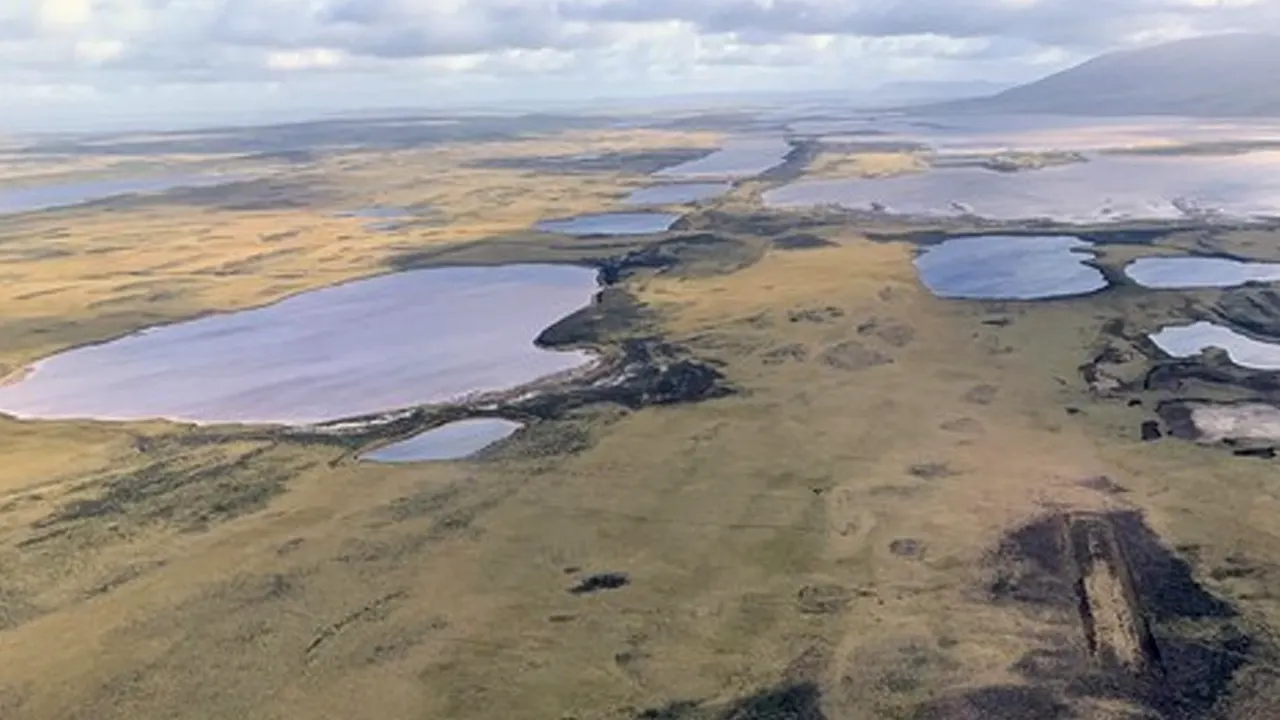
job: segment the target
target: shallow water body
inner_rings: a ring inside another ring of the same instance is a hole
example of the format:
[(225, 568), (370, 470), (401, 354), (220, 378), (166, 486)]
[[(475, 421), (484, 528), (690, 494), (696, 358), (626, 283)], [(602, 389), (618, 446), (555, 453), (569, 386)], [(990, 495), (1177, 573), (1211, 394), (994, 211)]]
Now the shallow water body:
[(1146, 257), (1135, 260), (1127, 265), (1124, 270), (1125, 274), (1140, 286), (1151, 289), (1187, 289), (1217, 287), (1223, 288), (1240, 286), (1250, 282), (1271, 282), (1280, 281), (1280, 263), (1253, 262), (1222, 258), (1186, 257)]
[(801, 207), (834, 204), (857, 210), (923, 217), (961, 217), (969, 215), (1000, 221), (1033, 220), (1079, 223), (1206, 218), (1262, 219), (1280, 216), (1280, 152), (1259, 152), (1227, 157), (1095, 157), (1086, 162), (1024, 172), (1002, 173), (980, 168), (937, 168), (924, 172), (885, 178), (801, 181), (765, 193), (765, 202), (776, 207)]
[(428, 431), (364, 455), (362, 459), (384, 463), (401, 463), (461, 459), (469, 456), (509, 436), (523, 427), (522, 423), (497, 418), (484, 418), (458, 421)]
[(783, 162), (792, 147), (783, 137), (744, 137), (730, 139), (717, 151), (705, 157), (658, 171), (654, 176), (660, 178), (687, 179), (731, 179), (752, 177), (760, 174)]
[(668, 213), (644, 212), (603, 213), (582, 215), (569, 218), (544, 220), (537, 223), (535, 229), (544, 232), (581, 236), (608, 235), (639, 235), (665, 232), (679, 219), (679, 215)]
[(1108, 287), (1105, 276), (1096, 268), (1083, 264), (1093, 256), (1089, 251), (1093, 244), (1072, 236), (1012, 236), (988, 235), (952, 238), (922, 251), (914, 261), (922, 283), (938, 297), (957, 299), (1026, 300), (1082, 295)]
[(178, 188), (207, 187), (230, 183), (242, 178), (229, 176), (167, 175), (149, 177), (102, 179), (54, 183), (6, 188), (0, 188), (0, 215), (29, 212), (74, 206), (114, 197), (138, 194), (155, 194)]
[(71, 350), (38, 362), (22, 380), (0, 388), (0, 412), (27, 418), (88, 418), (114, 420), (160, 418), (201, 423), (261, 423), (306, 424), (449, 400), (471, 393), (500, 390), (583, 365), (592, 359), (586, 352), (551, 352), (532, 345), (544, 328), (588, 304), (597, 289), (594, 269), (568, 266), (514, 265), (415, 270), (358, 281), (294, 296), (265, 307), (152, 328), (109, 342)]
[(1148, 336), (1158, 347), (1172, 357), (1179, 358), (1193, 357), (1210, 348), (1224, 349), (1233, 363), (1242, 367), (1261, 370), (1280, 370), (1280, 345), (1259, 341), (1244, 335), (1224, 326), (1209, 322), (1201, 321), (1188, 325), (1167, 327)]

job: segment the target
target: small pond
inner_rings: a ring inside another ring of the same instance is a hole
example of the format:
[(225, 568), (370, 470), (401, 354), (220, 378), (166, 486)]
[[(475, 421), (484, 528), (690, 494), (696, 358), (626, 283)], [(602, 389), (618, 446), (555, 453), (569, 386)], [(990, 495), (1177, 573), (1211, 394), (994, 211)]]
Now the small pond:
[(592, 358), (585, 352), (551, 352), (532, 344), (543, 329), (589, 303), (597, 289), (595, 271), (581, 266), (515, 265), (496, 267), (437, 268), (396, 273), (296, 295), (269, 306), (147, 329), (120, 339), (67, 351), (36, 363), (23, 380), (0, 387), (0, 412), (28, 418), (87, 418), (117, 420), (161, 418), (202, 423), (314, 423), (453, 399), (472, 393), (504, 389), (586, 364)]
[(679, 215), (671, 213), (640, 212), (609, 213), (587, 214), (569, 218), (543, 220), (535, 225), (535, 229), (544, 232), (581, 236), (618, 235), (641, 235), (665, 232), (679, 219)]
[(0, 215), (37, 211), (78, 205), (114, 197), (141, 194), (156, 194), (179, 188), (208, 187), (230, 183), (243, 178), (237, 176), (199, 175), (166, 175), (162, 176), (127, 178), (114, 178), (50, 183), (31, 186), (0, 187)]
[(1108, 283), (1100, 270), (1083, 263), (1092, 258), (1091, 243), (1072, 236), (1008, 236), (990, 235), (952, 238), (922, 251), (915, 261), (922, 282), (934, 294), (942, 298), (1011, 300), (1062, 297), (1085, 294), (1105, 288)]
[(1172, 357), (1179, 358), (1193, 357), (1210, 348), (1218, 348), (1225, 350), (1232, 362), (1241, 367), (1262, 370), (1280, 370), (1280, 345), (1259, 341), (1216, 323), (1201, 321), (1188, 325), (1167, 327), (1150, 335), (1150, 339), (1162, 350)]
[(498, 418), (484, 418), (458, 421), (422, 433), (413, 437), (379, 449), (364, 455), (362, 459), (384, 463), (401, 463), (461, 459), (469, 456), (509, 436), (524, 426), (520, 423)]
[(624, 204), (637, 205), (660, 205), (693, 203), (722, 196), (732, 188), (732, 184), (725, 182), (711, 182), (709, 183), (678, 183), (658, 185), (636, 190), (623, 200)]
[(1253, 282), (1271, 282), (1280, 281), (1280, 263), (1250, 262), (1224, 258), (1184, 257), (1143, 257), (1133, 261), (1125, 267), (1125, 274), (1137, 284), (1149, 289), (1187, 289), (1217, 287), (1234, 287)]

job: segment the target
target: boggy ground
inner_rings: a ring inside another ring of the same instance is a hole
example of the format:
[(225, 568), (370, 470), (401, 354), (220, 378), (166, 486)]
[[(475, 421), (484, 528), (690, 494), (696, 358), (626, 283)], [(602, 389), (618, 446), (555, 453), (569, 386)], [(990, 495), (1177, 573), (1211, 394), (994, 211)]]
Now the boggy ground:
[[(584, 397), (571, 387), (498, 407), (539, 421), (476, 461), (395, 467), (358, 462), (352, 452), (382, 440), (236, 428), (4, 422), (6, 463), (0, 509), (0, 712), (4, 718), (519, 718), (756, 720), (790, 718), (1266, 718), (1280, 706), (1275, 680), (1280, 498), (1269, 462), (1178, 439), (1144, 440), (1143, 427), (1175, 390), (1127, 384), (1152, 366), (1137, 338), (1105, 370), (1125, 383), (1099, 385), (1089, 365), (1112, 344), (1214, 302), (1217, 294), (1150, 293), (1127, 286), (1083, 298), (1040, 303), (972, 303), (935, 300), (916, 281), (909, 242), (867, 239), (843, 224), (696, 213), (666, 242), (511, 238), (499, 242), (407, 248), (382, 260), (391, 267), (514, 259), (574, 259), (599, 265), (608, 284), (600, 305), (547, 332), (546, 344), (605, 344), (649, 367), (715, 369), (692, 402), (650, 404), (625, 392)], [(686, 386), (654, 383), (656, 394)]]

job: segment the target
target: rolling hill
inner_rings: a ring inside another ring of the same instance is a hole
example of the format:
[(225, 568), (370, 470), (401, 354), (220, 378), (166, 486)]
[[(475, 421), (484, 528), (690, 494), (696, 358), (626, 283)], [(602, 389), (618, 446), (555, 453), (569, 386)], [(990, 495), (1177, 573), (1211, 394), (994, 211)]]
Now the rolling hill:
[(928, 109), (950, 112), (1035, 113), (1097, 115), (1177, 115), (1219, 117), (1242, 116), (1280, 116), (1280, 36), (1253, 34), (1236, 34), (1201, 37), (1133, 50), (1105, 54), (1048, 77), (987, 97), (936, 104)]

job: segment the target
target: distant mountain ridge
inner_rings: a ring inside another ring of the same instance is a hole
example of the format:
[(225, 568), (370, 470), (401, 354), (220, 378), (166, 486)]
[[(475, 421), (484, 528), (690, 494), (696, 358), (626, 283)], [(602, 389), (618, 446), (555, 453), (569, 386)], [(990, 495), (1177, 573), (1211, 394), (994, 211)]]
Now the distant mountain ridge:
[(987, 97), (954, 101), (928, 106), (929, 111), (988, 113), (1032, 113), (1094, 115), (1176, 115), (1214, 117), (1280, 116), (1280, 36), (1260, 34), (1235, 34), (1194, 38), (1138, 49), (1105, 54), (1048, 77)]

